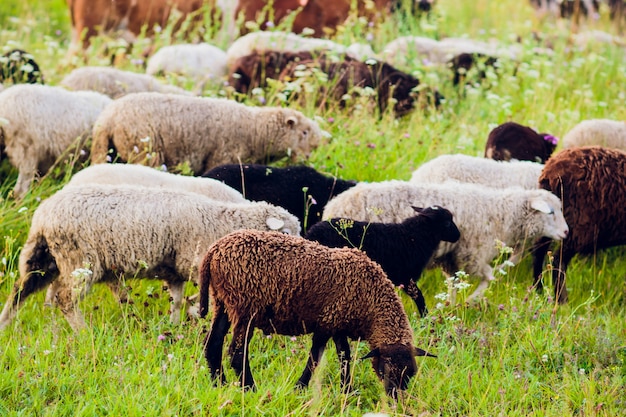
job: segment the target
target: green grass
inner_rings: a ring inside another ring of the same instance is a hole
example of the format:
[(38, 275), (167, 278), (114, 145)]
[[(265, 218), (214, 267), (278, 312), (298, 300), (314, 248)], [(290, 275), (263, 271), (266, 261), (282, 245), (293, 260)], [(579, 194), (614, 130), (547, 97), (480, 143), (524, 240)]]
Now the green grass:
[[(418, 358), (419, 372), (397, 405), (387, 399), (368, 361), (353, 360), (354, 393), (342, 394), (339, 388), (339, 368), (331, 345), (308, 390), (297, 391), (292, 388), (305, 364), (310, 338), (255, 335), (251, 345), (251, 366), (259, 387), (257, 392), (242, 393), (226, 364), (228, 383), (215, 388), (209, 379), (201, 345), (210, 323), (191, 321), (175, 326), (168, 323), (168, 296), (158, 281), (131, 281), (133, 304), (118, 305), (106, 287), (99, 286), (80, 304), (90, 330), (73, 335), (59, 310), (43, 307), (43, 292), (28, 299), (14, 323), (0, 335), (0, 416), (58, 416), (127, 415), (131, 416), (242, 415), (335, 415), (358, 416), (375, 410), (392, 415), (435, 416), (625, 416), (626, 361), (625, 326), (626, 262), (623, 248), (614, 248), (586, 258), (575, 258), (568, 271), (569, 305), (555, 307), (549, 294), (537, 295), (531, 288), (531, 269), (528, 257), (492, 284), (483, 302), (470, 307), (461, 302), (471, 289), (460, 293), (460, 305), (452, 306), (436, 297), (447, 291), (443, 274), (439, 270), (428, 271), (420, 281), (431, 312), (426, 319), (418, 319), (412, 300), (402, 296), (415, 333), (415, 344), (439, 355), (437, 359)], [(537, 19), (525, 1), (466, 1), (440, 0), (434, 18), (415, 22), (403, 17), (374, 29), (358, 19), (342, 28), (335, 39), (346, 44), (373, 36), (372, 45), (377, 50), (399, 35), (467, 36), (510, 44), (520, 37), (522, 54), (519, 64), (506, 63), (497, 77), (489, 77), (490, 88), (476, 87), (457, 92), (447, 71), (424, 68), (416, 61), (408, 69), (446, 96), (447, 102), (439, 111), (417, 111), (398, 121), (387, 113), (378, 117), (369, 110), (366, 98), (345, 109), (317, 109), (312, 101), (290, 104), (316, 117), (333, 138), (312, 155), (309, 164), (342, 177), (366, 181), (409, 178), (411, 171), (424, 161), (443, 153), (460, 152), (480, 156), (490, 129), (510, 119), (561, 137), (580, 120), (599, 117), (626, 120), (624, 51), (612, 45), (593, 45), (581, 51), (568, 44), (569, 22)], [(35, 55), (49, 84), (55, 84), (74, 67), (84, 63), (64, 59), (70, 38), (69, 17), (63, 0), (5, 0), (0, 8), (0, 48), (22, 47)], [(17, 259), (37, 203), (57, 190), (70, 177), (64, 164), (33, 187), (22, 203), (8, 197), (18, 175), (5, 160), (0, 166), (0, 302), (5, 300), (17, 276)], [(144, 41), (116, 64), (122, 68), (139, 71)], [(89, 64), (109, 64), (104, 40), (97, 40), (85, 62)], [(538, 31), (554, 45), (553, 57), (534, 53), (533, 31)], [(216, 85), (205, 88), (205, 96), (229, 96), (228, 89)], [(368, 352), (365, 343), (352, 343), (355, 359)], [(605, 17), (591, 24), (591, 28), (613, 31)], [(170, 76), (167, 80), (191, 89), (191, 81)], [(265, 95), (269, 103), (282, 104), (281, 98), (270, 91)], [(168, 44), (167, 30), (155, 40), (157, 46)], [(200, 33), (207, 41), (212, 41), (213, 28)]]

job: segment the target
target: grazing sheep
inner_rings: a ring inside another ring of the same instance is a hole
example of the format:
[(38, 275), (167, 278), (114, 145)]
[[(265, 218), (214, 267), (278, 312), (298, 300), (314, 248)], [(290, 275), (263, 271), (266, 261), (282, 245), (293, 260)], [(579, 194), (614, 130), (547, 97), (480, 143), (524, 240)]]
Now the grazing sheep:
[(413, 215), (411, 205), (417, 206), (440, 205), (450, 210), (461, 233), (459, 241), (455, 243), (442, 242), (430, 263), (441, 266), (449, 275), (461, 270), (471, 275), (480, 276), (482, 280), (470, 299), (480, 296), (494, 278), (491, 263), (499, 254), (496, 239), (514, 249), (513, 261), (520, 257), (527, 239), (533, 241), (537, 238), (544, 236), (559, 240), (567, 236), (568, 228), (561, 211), (561, 202), (552, 194), (543, 190), (527, 190), (517, 187), (502, 189), (491, 188), (469, 183), (419, 184), (397, 181), (387, 181), (378, 183), (360, 183), (331, 200), (324, 210), (323, 218), (344, 217), (360, 221), (398, 223)]
[(289, 156), (295, 161), (299, 156), (308, 157), (309, 153), (319, 145), (322, 135), (317, 123), (305, 117), (302, 113), (290, 109), (274, 107), (249, 107), (231, 100), (193, 97), (155, 93), (136, 93), (114, 101), (100, 116), (94, 126), (92, 153), (92, 162), (97, 163), (105, 162), (111, 148), (122, 162), (146, 162), (153, 167), (164, 164), (169, 167), (188, 162), (191, 170), (196, 173), (202, 173), (215, 166), (226, 163), (247, 162), (257, 162)]
[(0, 141), (5, 147), (5, 151), (11, 162), (19, 171), (17, 182), (13, 191), (15, 198), (23, 197), (37, 173), (44, 175), (62, 155), (75, 147), (79, 149), (90, 135), (94, 122), (102, 110), (111, 102), (110, 98), (99, 93), (89, 91), (71, 92), (59, 87), (54, 87), (37, 84), (19, 84), (10, 87), (0, 93)]
[(563, 147), (568, 148), (597, 145), (604, 147), (619, 149), (626, 151), (626, 122), (604, 119), (593, 119), (580, 122), (563, 137)]
[(463, 38), (445, 38), (441, 40), (436, 40), (431, 38), (416, 36), (405, 36), (396, 39), (387, 44), (383, 49), (382, 55), (382, 59), (391, 64), (404, 67), (410, 64), (411, 59), (419, 58), (425, 65), (444, 65), (448, 63), (455, 57), (463, 53), (486, 57), (499, 58), (503, 58), (515, 60), (519, 54), (517, 48), (511, 47), (503, 47), (494, 43), (489, 43)]
[(161, 84), (156, 78), (149, 75), (131, 72), (108, 67), (82, 67), (75, 69), (62, 80), (59, 84), (70, 90), (88, 90), (97, 91), (114, 99), (121, 97), (130, 93), (145, 92), (153, 92), (168, 93), (184, 95), (192, 95), (192, 93), (175, 86)]
[(557, 146), (558, 138), (549, 134), (539, 133), (528, 127), (514, 122), (506, 122), (493, 129), (489, 134), (486, 145), (485, 153), (485, 157), (497, 160), (505, 161), (516, 160), (537, 162), (543, 164), (547, 161)]
[(260, 202), (238, 203), (220, 202), (195, 193), (165, 189), (155, 193), (152, 188), (124, 185), (87, 185), (64, 188), (42, 202), (35, 212), (27, 240), (20, 254), (20, 276), (0, 316), (0, 329), (6, 327), (15, 315), (19, 306), (30, 294), (52, 283), (57, 303), (74, 331), (86, 326), (77, 304), (94, 283), (137, 277), (159, 278), (168, 282), (172, 299), (171, 319), (175, 323), (179, 321), (185, 281), (196, 279), (196, 269), (206, 248), (217, 239), (238, 229), (280, 230), (286, 233), (299, 233), (300, 226), (296, 218), (282, 208)]
[(519, 186), (526, 189), (538, 189), (537, 182), (543, 168), (542, 164), (526, 161), (519, 161), (503, 162), (490, 159), (459, 154), (442, 155), (424, 163), (413, 172), (409, 182), (416, 183), (444, 183), (451, 180), (460, 182), (477, 184), (497, 188), (505, 188), (515, 186)]
[(37, 83), (44, 84), (44, 78), (39, 66), (32, 55), (20, 49), (14, 49), (0, 56), (0, 86), (8, 81), (14, 84), (26, 83), (33, 84)]
[[(241, 193), (219, 181), (208, 178), (201, 178), (172, 174), (148, 167), (131, 164), (97, 164), (88, 167), (73, 175), (65, 187), (99, 184), (118, 185), (137, 185), (154, 188), (162, 188), (194, 192), (216, 200), (225, 202), (244, 203), (248, 201), (243, 197)], [(108, 283), (121, 302), (125, 302), (128, 294), (115, 282)], [(52, 285), (46, 295), (45, 305), (53, 305), (55, 296)]]
[(203, 176), (218, 180), (239, 191), (249, 200), (258, 201), (266, 201), (275, 205), (281, 206), (291, 213), (297, 216), (302, 226), (303, 234), (309, 226), (320, 222), (325, 205), (331, 198), (356, 185), (355, 181), (341, 179), (323, 174), (310, 167), (304, 166), (293, 166), (281, 168), (252, 164), (226, 164), (212, 169), (203, 174)]
[[(378, 110), (382, 114), (392, 100), (395, 115), (399, 117), (409, 113), (414, 107), (419, 97), (418, 87), (420, 83), (418, 79), (407, 73), (403, 72), (384, 62), (380, 62), (373, 59), (363, 62), (346, 57), (342, 61), (323, 56), (308, 61), (293, 62), (280, 73), (279, 79), (296, 83), (302, 83), (310, 80), (319, 81), (321, 73), (325, 74), (323, 79), (328, 80), (320, 84), (322, 87), (317, 100), (324, 102), (330, 98), (340, 101), (341, 106), (345, 105), (344, 96), (352, 92), (353, 88), (370, 88), (376, 92)], [(432, 96), (431, 102), (438, 106), (443, 98), (435, 91)]]
[[(331, 97), (343, 103), (342, 98), (354, 88), (372, 88), (376, 93), (379, 111), (384, 112), (390, 100), (394, 100), (394, 109), (397, 116), (401, 116), (412, 110), (418, 97), (417, 87), (421, 84), (418, 79), (387, 64), (373, 59), (363, 62), (347, 56), (340, 57), (331, 52), (318, 51), (314, 52), (306, 51), (296, 53), (276, 51), (254, 51), (252, 54), (239, 58), (232, 67), (229, 77), (229, 82), (236, 91), (244, 94), (258, 87), (263, 88), (267, 86), (267, 79), (276, 79), (293, 84), (299, 84), (313, 79), (314, 83), (320, 80), (320, 73), (324, 73), (324, 79), (328, 80), (320, 85), (319, 101), (324, 101)], [(437, 100), (442, 98), (438, 95)]]
[(325, 53), (321, 51), (282, 52), (282, 51), (265, 50), (260, 52), (255, 50), (250, 54), (240, 57), (234, 62), (229, 71), (228, 80), (229, 85), (233, 87), (239, 93), (246, 94), (256, 88), (263, 88), (267, 87), (267, 79), (279, 79), (281, 73), (290, 63), (295, 62), (308, 61)]
[(328, 340), (333, 338), (342, 366), (342, 386), (348, 387), (350, 355), (348, 338), (367, 340), (372, 350), (364, 357), (372, 358), (375, 371), (384, 384), (387, 393), (393, 396), (407, 388), (409, 380), (416, 372), (415, 356), (431, 355), (413, 346), (413, 334), (408, 319), (393, 285), (378, 264), (372, 261), (361, 251), (347, 248), (333, 249), (301, 238), (272, 233), (247, 230), (233, 233), (219, 240), (209, 248), (200, 266), (200, 313), (202, 317), (207, 315), (210, 290), (213, 312), (211, 329), (205, 341), (205, 352), (212, 378), (224, 379), (222, 367), (222, 347), (231, 322), (233, 326), (233, 339), (230, 347), (231, 365), (240, 377), (242, 387), (255, 387), (249, 364), (249, 342), (253, 334), (252, 329), (257, 328), (268, 334), (300, 335), (313, 332), (312, 346), (306, 367), (298, 381), (298, 386), (307, 386)]
[(357, 44), (347, 47), (326, 39), (310, 38), (303, 37), (292, 33), (275, 31), (271, 32), (260, 31), (250, 33), (239, 38), (231, 44), (227, 51), (227, 65), (229, 69), (232, 69), (236, 61), (240, 58), (251, 54), (254, 52), (263, 52), (269, 50), (295, 53), (307, 51), (333, 51), (337, 53), (347, 53), (356, 59), (362, 60), (373, 57), (376, 55), (371, 48), (364, 47), (364, 44)]
[(424, 298), (416, 283), (441, 241), (454, 242), (459, 241), (460, 233), (452, 218), (452, 213), (438, 205), (427, 208), (412, 207), (418, 214), (408, 218), (401, 223), (376, 223), (360, 222), (343, 218), (335, 218), (315, 224), (304, 237), (330, 247), (344, 247), (351, 246), (362, 250), (373, 260), (379, 264), (394, 284), (401, 287), (415, 302), (422, 317), (426, 315), (427, 311)]
[(150, 75), (156, 75), (172, 73), (187, 76), (195, 79), (202, 80), (207, 78), (215, 80), (219, 80), (227, 74), (226, 59), (226, 53), (218, 47), (205, 43), (198, 44), (180, 44), (161, 47), (148, 61), (146, 69), (146, 73)]
[[(552, 192), (562, 200), (564, 216), (571, 230), (570, 236), (560, 244), (560, 248), (554, 251), (552, 276), (556, 298), (560, 304), (567, 302), (568, 296), (565, 283), (568, 264), (576, 254), (595, 254), (597, 250), (626, 244), (626, 152), (619, 150), (594, 146), (566, 149), (558, 153), (547, 162), (539, 181), (539, 186)], [(541, 278), (544, 259), (550, 245), (550, 239), (543, 239), (537, 243), (533, 261), (535, 281), (538, 289), (542, 289)]]
[(126, 185), (136, 185), (154, 188), (174, 189), (201, 194), (213, 199), (226, 202), (243, 203), (248, 202), (240, 192), (222, 182), (209, 178), (203, 178), (173, 174), (145, 166), (130, 164), (97, 164), (88, 167), (74, 174), (66, 186), (80, 186), (92, 184)]

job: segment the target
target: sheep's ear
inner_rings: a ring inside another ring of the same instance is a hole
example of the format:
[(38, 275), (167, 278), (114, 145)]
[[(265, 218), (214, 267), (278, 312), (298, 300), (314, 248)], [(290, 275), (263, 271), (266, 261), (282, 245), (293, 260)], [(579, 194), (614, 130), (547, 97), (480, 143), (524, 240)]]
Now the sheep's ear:
[(375, 348), (367, 354), (361, 358), (362, 360), (372, 358), (379, 358), (380, 356), (380, 352), (379, 348)]
[(436, 358), (438, 356), (429, 353), (418, 347), (414, 346), (415, 352), (416, 352), (415, 356), (421, 356), (432, 357)]
[(286, 120), (287, 125), (292, 128), (296, 126), (297, 122), (297, 118), (294, 116), (289, 116)]
[(421, 212), (425, 209), (421, 207), (411, 206), (414, 211), (418, 213), (423, 213)]
[(547, 214), (553, 214), (554, 210), (545, 200), (536, 198), (531, 201), (531, 208), (532, 208), (540, 212)]
[(281, 220), (273, 217), (270, 217), (266, 219), (266, 223), (270, 230), (277, 230), (281, 229), (284, 225), (284, 221)]

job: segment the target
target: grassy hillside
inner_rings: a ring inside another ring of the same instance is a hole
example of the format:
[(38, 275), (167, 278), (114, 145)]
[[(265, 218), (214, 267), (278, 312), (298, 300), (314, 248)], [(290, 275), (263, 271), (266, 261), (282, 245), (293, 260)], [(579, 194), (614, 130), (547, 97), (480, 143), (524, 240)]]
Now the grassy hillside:
[[(623, 247), (573, 260), (568, 273), (569, 305), (556, 307), (548, 289), (542, 296), (533, 292), (529, 256), (518, 266), (500, 273), (483, 302), (470, 306), (462, 303), (471, 288), (461, 292), (459, 305), (448, 305), (445, 276), (438, 270), (428, 271), (420, 281), (431, 313), (420, 320), (410, 299), (403, 298), (419, 346), (437, 354), (438, 359), (418, 358), (419, 372), (397, 405), (387, 399), (368, 361), (357, 359), (369, 351), (365, 343), (352, 343), (354, 392), (342, 394), (339, 388), (339, 367), (331, 345), (308, 390), (292, 389), (306, 362), (310, 338), (255, 335), (251, 345), (251, 366), (259, 387), (256, 392), (242, 393), (225, 358), (228, 384), (215, 388), (208, 375), (201, 345), (210, 322), (190, 321), (174, 327), (168, 323), (168, 295), (159, 281), (131, 280), (133, 303), (119, 306), (105, 286), (99, 286), (80, 304), (90, 330), (74, 335), (58, 309), (43, 307), (43, 292), (28, 299), (14, 323), (0, 335), (0, 415), (14, 416), (119, 415), (137, 416), (238, 415), (335, 415), (358, 416), (366, 412), (419, 416), (624, 416), (626, 379), (625, 308), (626, 260)], [(290, 104), (317, 118), (333, 138), (312, 155), (309, 164), (342, 177), (364, 181), (407, 179), (417, 165), (439, 154), (457, 152), (481, 156), (488, 132), (509, 119), (561, 137), (581, 119), (597, 118), (626, 119), (626, 70), (624, 50), (612, 45), (593, 43), (582, 49), (571, 44), (569, 22), (538, 18), (524, 0), (439, 1), (433, 18), (414, 21), (402, 17), (374, 28), (356, 18), (335, 36), (342, 44), (370, 40), (375, 51), (397, 36), (409, 34), (439, 37), (464, 36), (521, 47), (520, 61), (504, 63), (499, 75), (489, 71), (487, 81), (482, 85), (454, 88), (449, 71), (426, 68), (417, 60), (405, 69), (418, 75), (425, 85), (437, 88), (447, 99), (441, 109), (418, 110), (397, 121), (389, 112), (379, 117), (368, 109), (367, 98), (354, 97), (355, 105), (345, 109), (316, 109), (313, 104)], [(35, 55), (49, 84), (55, 84), (76, 65), (108, 65), (113, 47), (98, 39), (85, 61), (65, 59), (70, 36), (69, 17), (63, 0), (4, 0), (0, 9), (0, 45), (5, 51), (19, 46)], [(9, 195), (18, 173), (4, 160), (0, 166), (0, 302), (4, 302), (18, 274), (17, 259), (36, 206), (68, 180), (72, 167), (62, 164), (34, 186), (24, 201), (16, 202)], [(116, 66), (142, 72), (142, 52), (147, 43), (143, 39), (129, 55), (116, 57)], [(230, 94), (223, 85), (206, 86), (204, 95), (221, 96)], [(588, 29), (613, 30), (605, 16), (588, 24)], [(553, 44), (553, 56), (535, 49), (546, 46), (533, 33)], [(170, 76), (166, 80), (191, 89), (191, 81)], [(267, 94), (265, 98), (270, 104), (282, 104), (282, 96)], [(155, 40), (157, 46), (169, 43), (165, 32)], [(259, 97), (250, 97), (250, 104), (258, 103)], [(204, 38), (212, 42), (211, 29)]]

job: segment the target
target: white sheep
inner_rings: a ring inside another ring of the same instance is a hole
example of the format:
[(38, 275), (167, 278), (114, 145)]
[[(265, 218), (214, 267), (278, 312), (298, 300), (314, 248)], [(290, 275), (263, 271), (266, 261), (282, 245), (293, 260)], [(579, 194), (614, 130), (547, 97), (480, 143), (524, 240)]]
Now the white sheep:
[(64, 188), (42, 202), (35, 212), (27, 240), (20, 254), (20, 276), (0, 316), (0, 329), (5, 328), (16, 314), (18, 308), (30, 294), (52, 283), (57, 303), (73, 329), (77, 330), (86, 326), (77, 304), (94, 283), (136, 277), (159, 278), (168, 282), (172, 299), (171, 320), (175, 323), (179, 321), (185, 281), (197, 279), (197, 267), (210, 244), (221, 237), (240, 229), (276, 230), (296, 235), (301, 231), (298, 219), (282, 208), (263, 202), (233, 203), (216, 201), (195, 193), (165, 189), (155, 193), (152, 188), (126, 185), (88, 185)]
[(542, 164), (526, 161), (497, 161), (490, 159), (459, 154), (442, 155), (424, 163), (413, 172), (410, 181), (412, 183), (444, 183), (449, 180), (467, 183), (479, 184), (496, 188), (505, 188), (515, 186), (519, 186), (526, 189), (538, 189), (538, 180), (543, 168)]
[(340, 53), (346, 53), (358, 60), (363, 60), (377, 56), (375, 53), (367, 44), (354, 44), (347, 47), (327, 39), (311, 38), (304, 37), (293, 33), (276, 31), (271, 32), (265, 31), (259, 31), (247, 34), (239, 38), (233, 42), (226, 52), (227, 56), (227, 64), (228, 68), (232, 68), (237, 59), (251, 54), (255, 51), (259, 52), (267, 50), (278, 51), (297, 52), (319, 50), (328, 50)]
[(60, 83), (60, 85), (70, 90), (88, 90), (97, 91), (115, 99), (130, 93), (143, 92), (156, 92), (177, 94), (184, 95), (193, 95), (192, 93), (175, 86), (162, 84), (155, 78), (150, 75), (121, 70), (115, 68), (90, 66), (73, 69)]
[(411, 206), (441, 205), (451, 212), (462, 236), (457, 243), (442, 242), (433, 257), (433, 263), (440, 266), (450, 275), (462, 270), (471, 275), (479, 276), (483, 279), (469, 299), (480, 297), (494, 278), (491, 263), (499, 254), (498, 240), (514, 250), (511, 262), (519, 258), (526, 242), (544, 236), (560, 241), (568, 235), (568, 228), (563, 216), (561, 204), (558, 198), (545, 190), (525, 190), (519, 187), (499, 189), (472, 184), (452, 182), (441, 184), (416, 184), (396, 180), (377, 183), (360, 183), (332, 199), (325, 208), (323, 218), (345, 217), (360, 221), (399, 223), (415, 214)]
[(240, 192), (216, 179), (180, 175), (164, 172), (160, 170), (140, 165), (128, 164), (95, 164), (75, 173), (65, 187), (95, 184), (121, 185), (126, 184), (157, 188), (162, 188), (194, 192), (219, 201), (239, 203), (244, 203), (248, 202)]
[(174, 166), (186, 162), (194, 173), (200, 174), (215, 166), (227, 163), (258, 162), (289, 156), (294, 160), (301, 156), (307, 157), (320, 143), (322, 134), (318, 125), (298, 111), (285, 108), (271, 107), (250, 107), (231, 100), (193, 97), (155, 93), (137, 93), (116, 100), (100, 116), (94, 126), (92, 149), (92, 162), (103, 163), (109, 156), (109, 149), (113, 149), (123, 162), (147, 162), (152, 166)]
[(626, 151), (626, 122), (606, 119), (593, 119), (580, 122), (565, 135), (563, 139), (563, 144), (564, 148), (570, 148), (596, 145), (604, 147), (619, 149)]
[(396, 66), (404, 66), (409, 65), (411, 59), (418, 58), (425, 64), (430, 65), (442, 65), (447, 63), (456, 56), (463, 53), (472, 54), (478, 54), (493, 57), (500, 57), (514, 59), (519, 55), (519, 51), (513, 47), (505, 48), (494, 42), (484, 42), (466, 38), (447, 38), (440, 40), (425, 37), (415, 36), (405, 36), (396, 39), (387, 44), (383, 49), (382, 54), (382, 58), (387, 62)]
[(150, 75), (156, 75), (173, 73), (189, 77), (201, 81), (208, 79), (211, 80), (219, 80), (227, 74), (226, 59), (226, 52), (215, 46), (205, 43), (198, 44), (181, 44), (165, 46), (159, 49), (148, 61), (146, 69), (146, 73)]
[(35, 84), (18, 84), (6, 89), (0, 93), (0, 141), (5, 147), (5, 151), (13, 165), (20, 171), (13, 193), (16, 198), (23, 197), (37, 173), (44, 174), (51, 168), (55, 161), (74, 146), (79, 149), (90, 135), (94, 122), (99, 114), (112, 100), (108, 97), (99, 93), (90, 91), (71, 92), (62, 88)]

